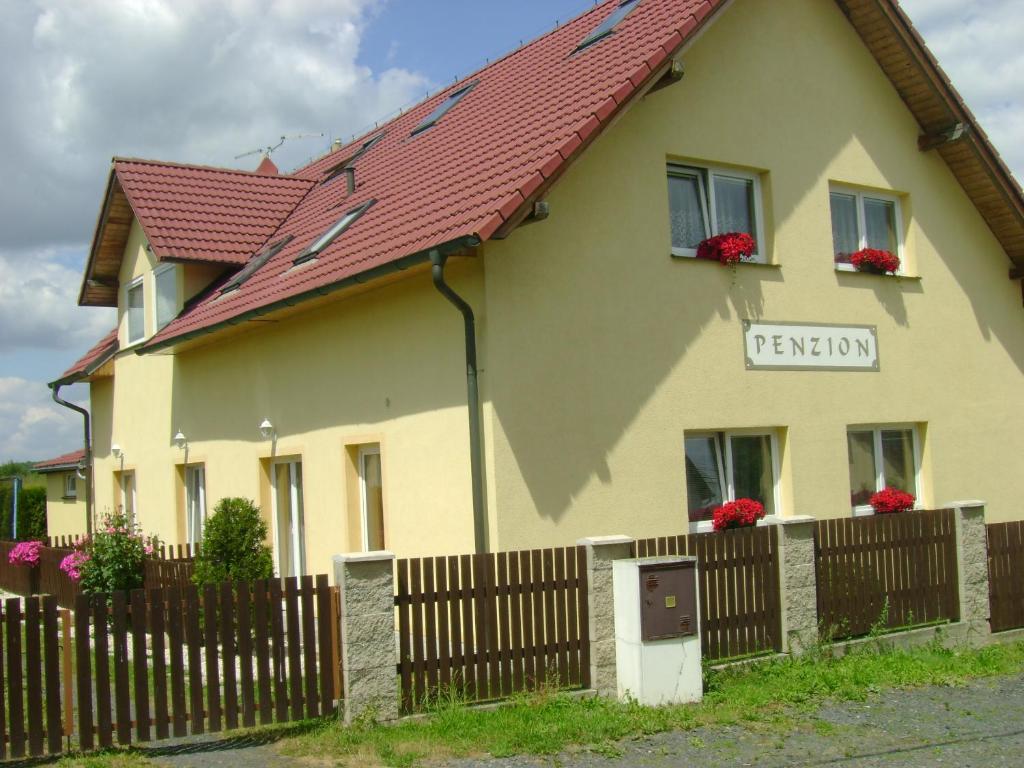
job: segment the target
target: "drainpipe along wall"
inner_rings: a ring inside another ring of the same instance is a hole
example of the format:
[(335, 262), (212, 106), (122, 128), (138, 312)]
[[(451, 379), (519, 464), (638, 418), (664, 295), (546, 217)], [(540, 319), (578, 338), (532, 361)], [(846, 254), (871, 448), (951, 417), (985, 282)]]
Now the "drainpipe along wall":
[(470, 441), (474, 534), (476, 553), (488, 552), (488, 534), (483, 495), (483, 469), (480, 408), (477, 374), (477, 356), (474, 313), (470, 305), (446, 283), (444, 271), (448, 256), (438, 250), (431, 250), (430, 255), (433, 282), (439, 292), (461, 312), (464, 321), (465, 349), (467, 376), (467, 398)]
[(62, 399), (59, 395), (61, 384), (51, 384), (52, 398), (55, 402), (80, 414), (83, 418), (84, 444), (84, 467), (86, 522), (87, 535), (91, 537), (92, 533), (92, 484), (93, 486), (90, 416), (87, 410)]

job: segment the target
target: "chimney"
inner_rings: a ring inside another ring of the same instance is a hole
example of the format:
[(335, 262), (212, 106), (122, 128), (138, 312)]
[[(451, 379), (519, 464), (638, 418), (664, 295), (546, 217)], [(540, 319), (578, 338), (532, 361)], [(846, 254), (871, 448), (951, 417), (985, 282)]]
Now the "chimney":
[(332, 152), (336, 151), (342, 148), (345, 143), (340, 139), (336, 139), (332, 142), (331, 149)]
[(276, 176), (280, 173), (277, 167), (270, 158), (269, 155), (264, 155), (259, 165), (255, 171), (256, 174), (266, 176)]

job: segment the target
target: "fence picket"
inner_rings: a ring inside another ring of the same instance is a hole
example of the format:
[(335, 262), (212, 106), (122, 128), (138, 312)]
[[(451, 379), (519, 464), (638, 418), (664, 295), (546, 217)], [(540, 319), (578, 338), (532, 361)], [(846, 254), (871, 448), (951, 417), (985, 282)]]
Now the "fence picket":
[[(91, 750), (94, 744), (94, 731), (91, 663), (90, 658), (91, 653), (89, 628), (91, 616), (91, 599), (89, 595), (81, 594), (76, 597), (74, 615), (75, 633), (76, 683), (78, 722), (78, 736), (80, 749)], [(4, 742), (0, 738), (0, 745)]]
[(334, 679), (332, 643), (332, 603), (333, 597), (326, 574), (321, 574), (316, 577), (316, 592), (317, 632), (320, 675), (320, 713), (325, 716), (334, 712)]
[(100, 748), (109, 748), (112, 744), (111, 694), (110, 683), (107, 600), (105, 595), (94, 595), (91, 600), (93, 621), (95, 672), (94, 682), (96, 691), (97, 739)]
[(284, 588), (286, 615), (288, 670), (288, 693), (290, 709), (290, 717), (294, 720), (302, 719), (303, 710), (303, 696), (301, 666), (301, 652), (300, 643), (296, 641), (300, 634), (300, 623), (298, 603), (298, 579), (293, 576), (286, 579)]
[(288, 699), (284, 620), (283, 616), (284, 608), (281, 580), (275, 578), (268, 581), (270, 619), (271, 623), (272, 659), (274, 686), (274, 694), (275, 716), (277, 720), (282, 722), (288, 720)]
[[(238, 727), (238, 693), (236, 681), (235, 648), (236, 633), (233, 590), (231, 582), (223, 582), (219, 588), (220, 617), (219, 622), (221, 649), (221, 676), (224, 726), (227, 731)], [(297, 648), (298, 631), (288, 633), (292, 641), (289, 646)]]
[(318, 676), (316, 666), (317, 647), (315, 640), (315, 604), (313, 590), (314, 581), (312, 575), (304, 575), (301, 579), (301, 623), (302, 627), (301, 640), (304, 653), (304, 667), (303, 672), (304, 682), (305, 716), (309, 718), (319, 717)]
[[(153, 707), (155, 726), (156, 739), (167, 739), (170, 734), (169, 728), (170, 720), (169, 714), (165, 622), (166, 615), (165, 590), (157, 588), (148, 591), (149, 603), (148, 607), (152, 656), (153, 696)], [(215, 622), (215, 612), (210, 620)], [(175, 621), (172, 615), (171, 622)]]
[(112, 594), (111, 605), (112, 642), (113, 649), (115, 725), (118, 743), (122, 745), (130, 744), (132, 725), (129, 685), (129, 667), (127, 655), (127, 592), (118, 591)]
[(242, 582), (235, 585), (237, 612), (237, 655), (239, 670), (239, 684), (241, 693), (242, 713), (242, 727), (252, 727), (256, 725), (255, 710), (255, 693), (253, 667), (253, 641), (251, 613), (251, 599), (250, 584)]
[(46, 712), (47, 751), (51, 754), (56, 754), (62, 751), (63, 726), (61, 716), (62, 691), (61, 686), (61, 656), (59, 651), (58, 602), (54, 595), (46, 595), (42, 601)]
[(191, 734), (196, 735), (205, 733), (205, 717), (203, 679), (203, 640), (200, 622), (199, 593), (196, 585), (190, 585), (185, 591), (183, 596), (185, 613), (187, 654), (189, 675), (189, 705), (191, 720)]
[(136, 589), (131, 591), (129, 600), (130, 605), (134, 688), (133, 692), (136, 715), (136, 739), (141, 742), (150, 741), (149, 679), (149, 667), (147, 663), (146, 649), (147, 607), (144, 590)]
[(253, 601), (254, 631), (256, 651), (256, 663), (259, 697), (259, 717), (261, 726), (273, 722), (272, 693), (272, 682), (270, 660), (270, 643), (268, 601), (268, 583), (266, 579), (253, 582)]
[(183, 654), (183, 614), (181, 602), (181, 591), (177, 586), (166, 591), (167, 606), (171, 685), (172, 730), (174, 737), (187, 736), (187, 717)]

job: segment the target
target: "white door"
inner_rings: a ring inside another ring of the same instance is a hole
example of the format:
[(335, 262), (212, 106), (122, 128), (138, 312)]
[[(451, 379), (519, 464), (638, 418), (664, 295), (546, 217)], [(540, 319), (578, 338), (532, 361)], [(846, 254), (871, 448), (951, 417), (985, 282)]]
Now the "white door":
[(361, 447), (359, 455), (359, 470), (362, 532), (362, 545), (363, 551), (383, 550), (385, 548), (384, 533), (381, 456), (379, 445)]
[(302, 486), (302, 461), (282, 461), (273, 464), (271, 478), (274, 510), (273, 519), (275, 570), (280, 577), (299, 576), (305, 574), (304, 549), (304, 532)]
[(204, 465), (186, 466), (185, 475), (187, 540), (189, 544), (195, 545), (201, 542), (206, 513), (205, 494), (205, 472)]

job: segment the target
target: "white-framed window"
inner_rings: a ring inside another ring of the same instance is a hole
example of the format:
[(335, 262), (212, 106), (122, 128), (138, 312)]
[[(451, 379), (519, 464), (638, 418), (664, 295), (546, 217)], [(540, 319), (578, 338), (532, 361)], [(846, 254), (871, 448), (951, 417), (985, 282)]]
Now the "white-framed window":
[(273, 510), (274, 563), (276, 572), (280, 578), (305, 575), (305, 543), (302, 462), (297, 459), (283, 459), (271, 463), (271, 479)]
[(764, 243), (760, 177), (756, 174), (730, 169), (677, 164), (668, 164), (667, 171), (672, 255), (694, 257), (700, 242), (714, 235), (736, 232), (746, 233), (753, 237), (757, 246), (751, 260), (762, 263), (766, 261)]
[(119, 473), (118, 483), (120, 488), (121, 496), (121, 511), (127, 519), (130, 525), (134, 525), (137, 521), (137, 504), (135, 474), (132, 470)]
[(177, 269), (175, 264), (165, 264), (154, 270), (155, 298), (154, 318), (155, 322), (154, 327), (157, 332), (165, 327), (176, 315), (178, 310)]
[(847, 434), (851, 500), (851, 507), (854, 512), (870, 511), (869, 500), (872, 494), (889, 486), (920, 497), (920, 448), (917, 428), (912, 425), (887, 425), (883, 426), (848, 426)]
[(778, 437), (775, 430), (750, 430), (687, 432), (684, 438), (688, 517), (691, 524), (710, 520), (715, 508), (726, 502), (742, 498), (750, 498), (763, 503), (767, 516), (777, 514), (780, 506)]
[(360, 447), (358, 464), (360, 491), (360, 502), (362, 541), (363, 551), (373, 551), (385, 549), (383, 492), (381, 454), (379, 443)]
[(77, 498), (77, 478), (75, 473), (69, 473), (64, 476), (64, 498)]
[(139, 276), (126, 287), (125, 302), (125, 311), (127, 315), (127, 331), (129, 344), (142, 340), (145, 335), (144, 284), (143, 277)]
[(889, 251), (900, 258), (901, 267), (897, 274), (902, 274), (904, 257), (902, 216), (899, 197), (877, 192), (870, 192), (833, 184), (830, 188), (830, 204), (835, 268), (839, 270), (854, 271), (849, 259), (851, 254), (865, 248), (869, 248)]
[(186, 534), (188, 543), (193, 545), (201, 543), (206, 514), (205, 481), (205, 466), (201, 464), (185, 466), (185, 498), (186, 520)]

